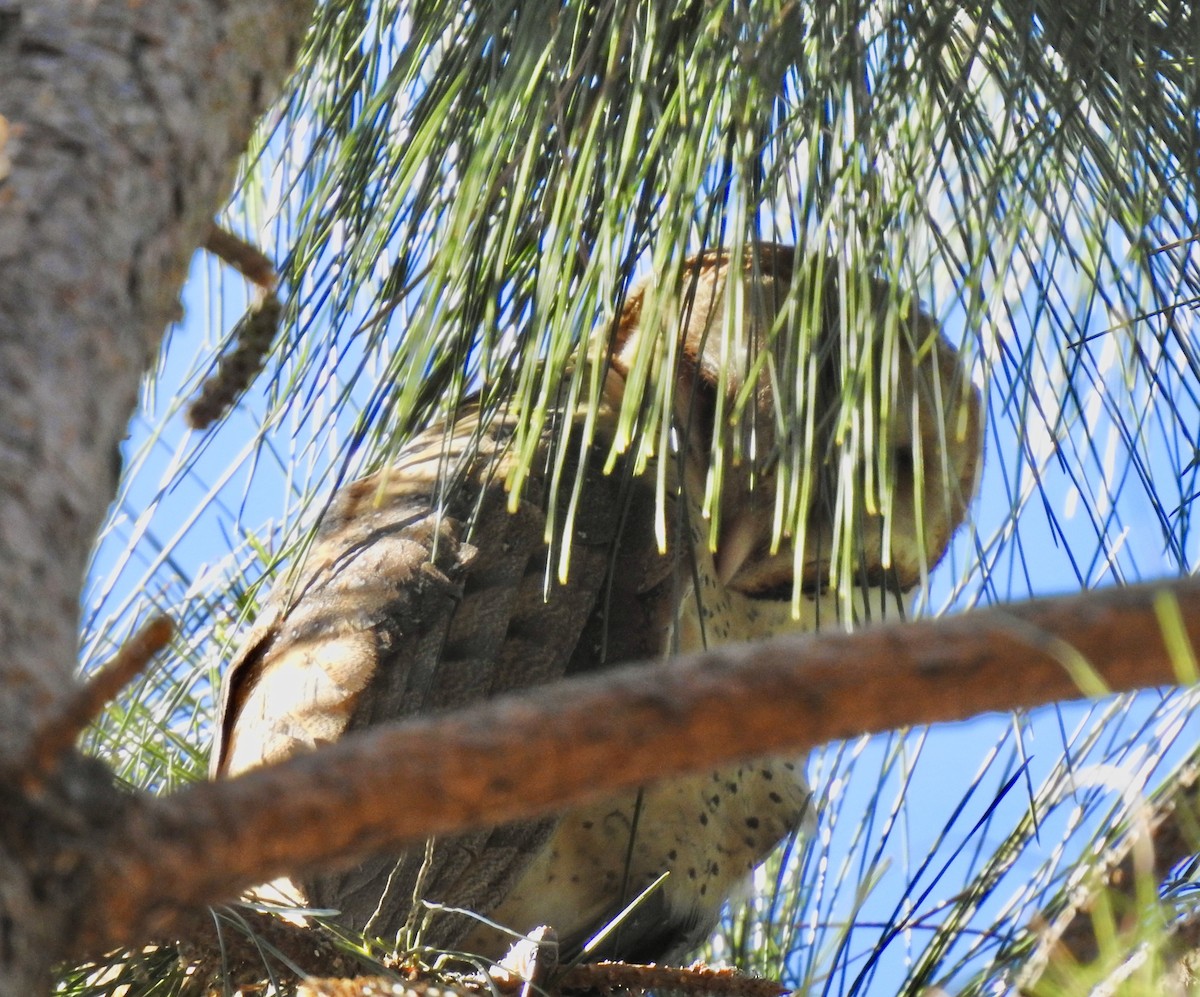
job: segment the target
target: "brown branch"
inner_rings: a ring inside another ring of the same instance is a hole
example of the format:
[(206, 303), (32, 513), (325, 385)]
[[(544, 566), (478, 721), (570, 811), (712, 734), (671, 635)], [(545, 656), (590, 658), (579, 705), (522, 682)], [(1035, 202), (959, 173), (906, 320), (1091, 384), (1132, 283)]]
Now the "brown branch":
[(404, 981), (381, 976), (377, 977), (338, 978), (310, 978), (301, 983), (296, 992), (297, 997), (478, 997), (480, 991), (439, 981)]
[(31, 790), (56, 767), (60, 760), (75, 743), (80, 733), (89, 725), (132, 679), (142, 672), (157, 654), (167, 646), (175, 632), (173, 622), (164, 616), (155, 616), (123, 645), (117, 654), (62, 697), (55, 705), (56, 710), (34, 733), (30, 752), (22, 773), (26, 789)]
[(272, 260), (258, 247), (214, 223), (205, 239), (204, 248), (235, 269), (264, 292), (273, 292), (278, 285), (278, 276)]
[(651, 965), (639, 965), (615, 962), (603, 962), (577, 966), (566, 972), (557, 984), (559, 991), (618, 992), (627, 990), (716, 995), (720, 997), (780, 997), (788, 991), (778, 981), (745, 975), (733, 969), (713, 968), (700, 964), (689, 967), (675, 967)]
[[(698, 964), (681, 968), (613, 962), (603, 962), (573, 967), (546, 988), (539, 988), (533, 992), (553, 995), (565, 993), (617, 993), (626, 991), (714, 995), (718, 997), (780, 997), (788, 991), (776, 981), (748, 976), (731, 969), (717, 969)], [(483, 986), (473, 980), (465, 980), (459, 983), (436, 980), (399, 980), (382, 977), (307, 979), (298, 990), (299, 997), (477, 997), (481, 994), (519, 993), (515, 985)]]
[(614, 961), (591, 963), (560, 969), (558, 963), (558, 941), (552, 927), (543, 924), (511, 947), (502, 961), (488, 970), (487, 990), (527, 997), (539, 993), (581, 992), (586, 994), (653, 991), (677, 994), (709, 994), (715, 997), (780, 997), (788, 991), (778, 981), (748, 976), (732, 969), (709, 967), (701, 962), (685, 967), (645, 965)]
[(1114, 691), (1174, 683), (1175, 675), (1154, 610), (1163, 593), (1174, 594), (1193, 645), (1200, 645), (1200, 580), (1190, 579), (1042, 600), (937, 620), (868, 628), (854, 635), (824, 633), (690, 656), (662, 665), (636, 666), (492, 701), (460, 712), (373, 729), (317, 752), (226, 781), (196, 786), (162, 799), (139, 798), (106, 854), (94, 887), (96, 900), (75, 936), (80, 956), (166, 930), (187, 907), (233, 895), (256, 882), (469, 827), (527, 817), (662, 777), (706, 769), (739, 757), (806, 750), (825, 742), (906, 725), (960, 720), (985, 711), (1012, 710), (1080, 697), (1081, 659)]

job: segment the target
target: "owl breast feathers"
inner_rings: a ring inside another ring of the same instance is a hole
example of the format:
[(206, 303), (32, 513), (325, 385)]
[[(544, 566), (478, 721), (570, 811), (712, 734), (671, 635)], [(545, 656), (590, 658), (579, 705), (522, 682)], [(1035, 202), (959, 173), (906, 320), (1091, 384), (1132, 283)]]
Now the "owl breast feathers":
[[(637, 351), (648, 348), (649, 305), (665, 293), (649, 283), (633, 289), (617, 325), (598, 430), (589, 444), (566, 447), (584, 484), (571, 521), (569, 580), (554, 583), (545, 528), (553, 499), (545, 472), (552, 444), (549, 430), (515, 512), (505, 490), (514, 420), (473, 410), (416, 438), (390, 468), (340, 489), (326, 510), (313, 546), (279, 582), (226, 677), (213, 772), (226, 777), (336, 740), (356, 728), (455, 707), (580, 673), (717, 644), (903, 614), (906, 595), (942, 556), (976, 486), (982, 433), (978, 395), (933, 321), (914, 307), (897, 307), (886, 284), (866, 278), (851, 293), (823, 278), (823, 306), (805, 321), (787, 291), (800, 277), (791, 248), (767, 245), (732, 269), (727, 253), (711, 252), (690, 260), (675, 296), (679, 345), (674, 404), (675, 452), (666, 456), (666, 550), (659, 550), (654, 474), (632, 475), (626, 461), (604, 474), (618, 410)], [(566, 953), (576, 953), (635, 897), (653, 887), (586, 957), (649, 960), (676, 957), (711, 932), (723, 903), (782, 838), (813, 820), (801, 758), (773, 758), (658, 784), (550, 818), (483, 829), (288, 885), (308, 905), (336, 909), (347, 926), (389, 938), (412, 921), (414, 897), (481, 915), (441, 912), (425, 919), (424, 941), (498, 958), (518, 934), (549, 923)], [(804, 511), (803, 549), (794, 536), (774, 543), (779, 463), (793, 434), (801, 434), (808, 472), (791, 478)], [(715, 530), (704, 498), (712, 449), (718, 442), (726, 452)], [(876, 422), (857, 434), (846, 429), (852, 404)], [(581, 421), (559, 412), (557, 429), (581, 438)], [(848, 321), (845, 302), (857, 296), (860, 322)], [(839, 594), (828, 583), (839, 572), (853, 583)], [(784, 395), (798, 399), (787, 413), (778, 400)]]

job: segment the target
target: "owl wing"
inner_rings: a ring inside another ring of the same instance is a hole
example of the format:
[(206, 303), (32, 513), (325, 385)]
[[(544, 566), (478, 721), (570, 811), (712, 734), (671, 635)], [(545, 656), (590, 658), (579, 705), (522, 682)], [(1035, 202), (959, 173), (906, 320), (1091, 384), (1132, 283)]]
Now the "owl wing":
[[(327, 509), (312, 547), (276, 588), (225, 678), (212, 774), (229, 776), (336, 740), (352, 729), (457, 707), (642, 654), (656, 653), (662, 642), (649, 628), (606, 642), (614, 612), (649, 618), (664, 596), (668, 559), (658, 554), (651, 532), (653, 497), (644, 483), (600, 471), (607, 448), (599, 443), (584, 455), (584, 485), (574, 514), (568, 582), (547, 587), (547, 483), (535, 473), (516, 511), (509, 513), (504, 485), (510, 426), (500, 418), (485, 429), (475, 413), (448, 427), (435, 428), (414, 441), (391, 468), (342, 488)], [(485, 913), (496, 905), (555, 827), (553, 818), (506, 825), (450, 838), (335, 872), (310, 876), (300, 884), (311, 905), (339, 909), (339, 921), (385, 938), (403, 928), (416, 898)], [(432, 918), (425, 941), (448, 946), (470, 925), (460, 916)], [(533, 466), (546, 467), (548, 440)], [(562, 480), (571, 482), (574, 469), (568, 466)]]

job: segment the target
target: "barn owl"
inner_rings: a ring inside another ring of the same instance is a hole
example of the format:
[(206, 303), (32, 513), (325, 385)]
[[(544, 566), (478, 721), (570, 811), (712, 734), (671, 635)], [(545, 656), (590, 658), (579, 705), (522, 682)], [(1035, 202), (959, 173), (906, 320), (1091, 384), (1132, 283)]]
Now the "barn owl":
[[(584, 483), (570, 526), (567, 580), (555, 581), (545, 523), (552, 503), (545, 441), (515, 511), (505, 490), (514, 420), (473, 410), (414, 439), (390, 468), (341, 488), (325, 512), (314, 544), (293, 571), (280, 581), (226, 676), (212, 771), (229, 776), (336, 740), (356, 728), (454, 707), (606, 667), (782, 633), (851, 625), (904, 613), (906, 596), (943, 554), (974, 490), (980, 457), (979, 397), (934, 321), (915, 307), (892, 309), (894, 336), (879, 335), (892, 297), (885, 283), (866, 278), (859, 289), (868, 322), (843, 322), (845, 297), (831, 277), (815, 321), (786, 304), (797, 256), (789, 246), (759, 245), (735, 268), (727, 252), (711, 251), (689, 260), (678, 288), (643, 283), (630, 292), (612, 336), (598, 430), (573, 452)], [(456, 909), (431, 916), (425, 939), (494, 959), (513, 939), (543, 923), (554, 927), (564, 951), (647, 962), (681, 955), (712, 931), (722, 906), (777, 843), (813, 817), (801, 758), (766, 758), (654, 784), (547, 818), (468, 833), (291, 884), (305, 903), (335, 910), (346, 925), (382, 937), (396, 936), (413, 914), (414, 898)], [(665, 517), (657, 521), (654, 473), (634, 475), (627, 460), (605, 468), (634, 355), (648, 346), (642, 312), (669, 291), (684, 301), (670, 335), (678, 335), (672, 452), (666, 453)], [(803, 543), (775, 536), (775, 471), (785, 433), (805, 434), (810, 470)], [(868, 413), (887, 396), (887, 420), (858, 435), (844, 433), (841, 366), (854, 351)], [(802, 414), (779, 411), (777, 386), (782, 377), (800, 378)], [(830, 589), (831, 558), (851, 550), (849, 598)], [(871, 478), (883, 448), (894, 484), (889, 504)], [(707, 479), (714, 440), (731, 454), (716, 488)], [(587, 943), (636, 897), (639, 901), (597, 945)], [(579, 418), (556, 413), (567, 432), (581, 433)]]

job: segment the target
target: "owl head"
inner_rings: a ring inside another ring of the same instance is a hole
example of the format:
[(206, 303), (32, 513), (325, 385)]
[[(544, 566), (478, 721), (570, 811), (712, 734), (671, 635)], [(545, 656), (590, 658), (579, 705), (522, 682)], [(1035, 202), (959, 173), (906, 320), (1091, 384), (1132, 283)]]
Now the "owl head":
[[(747, 249), (739, 262), (720, 249), (689, 259), (673, 292), (649, 280), (633, 287), (620, 317), (611, 362), (618, 376), (628, 378), (637, 350), (644, 349), (649, 301), (672, 317), (657, 328), (676, 328), (674, 398), (673, 418), (684, 487), (706, 491), (705, 515), (716, 517), (713, 546), (720, 579), (732, 589), (760, 598), (789, 598), (798, 572), (802, 591), (819, 592), (838, 579), (908, 591), (941, 559), (977, 486), (982, 454), (981, 400), (957, 354), (930, 316), (879, 278), (838, 272), (834, 260), (801, 260), (793, 247), (764, 243)], [(719, 451), (721, 471), (709, 470)]]

